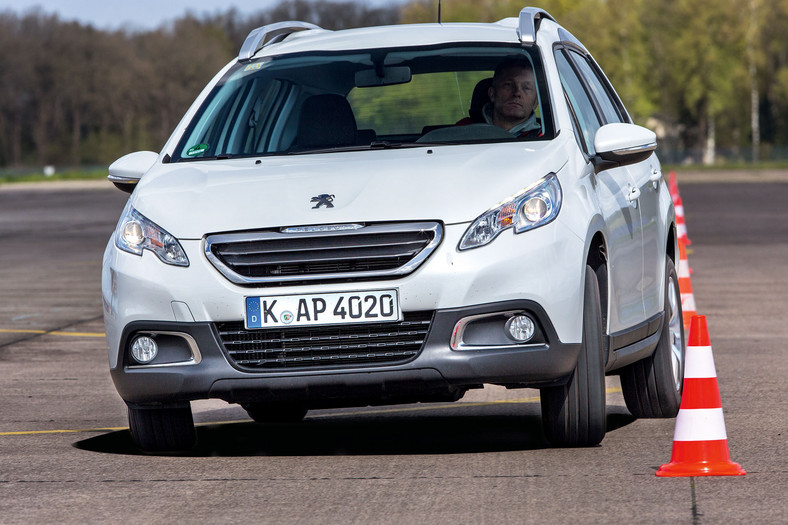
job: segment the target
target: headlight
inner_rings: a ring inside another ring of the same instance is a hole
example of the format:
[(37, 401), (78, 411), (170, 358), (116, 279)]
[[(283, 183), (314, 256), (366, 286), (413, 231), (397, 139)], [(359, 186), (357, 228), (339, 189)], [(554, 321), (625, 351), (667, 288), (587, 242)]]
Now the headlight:
[(465, 233), (458, 246), (458, 250), (466, 250), (486, 245), (504, 230), (513, 227), (516, 234), (545, 225), (554, 220), (560, 211), (562, 196), (560, 184), (555, 174), (550, 174), (523, 191), (484, 213), (474, 221)]
[(160, 260), (168, 264), (179, 266), (189, 266), (188, 258), (177, 239), (135, 210), (129, 201), (122, 214), (115, 232), (115, 245), (121, 250), (138, 255), (142, 255), (143, 250), (148, 250), (157, 255)]

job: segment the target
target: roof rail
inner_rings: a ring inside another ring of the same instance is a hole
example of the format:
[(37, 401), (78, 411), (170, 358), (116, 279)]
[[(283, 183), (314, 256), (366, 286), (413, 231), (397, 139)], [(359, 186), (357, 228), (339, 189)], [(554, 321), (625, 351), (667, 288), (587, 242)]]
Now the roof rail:
[(522, 44), (534, 44), (536, 40), (536, 34), (538, 27), (540, 21), (544, 19), (555, 21), (555, 19), (547, 12), (539, 8), (529, 7), (524, 7), (519, 14), (519, 21), (517, 33), (519, 39)]
[(266, 25), (255, 29), (251, 31), (245, 40), (240, 50), (238, 57), (238, 61), (248, 61), (261, 49), (267, 44), (280, 41), (290, 34), (299, 31), (323, 28), (311, 23), (296, 21), (284, 21)]

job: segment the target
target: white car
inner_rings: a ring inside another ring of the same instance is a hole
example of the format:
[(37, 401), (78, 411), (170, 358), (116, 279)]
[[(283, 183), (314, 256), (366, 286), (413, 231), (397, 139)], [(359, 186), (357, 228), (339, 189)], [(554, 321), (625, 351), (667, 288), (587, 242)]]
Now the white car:
[(110, 165), (110, 181), (132, 194), (104, 254), (102, 284), (111, 376), (128, 409), (131, 434), (142, 451), (185, 450), (197, 443), (189, 401), (213, 397), (240, 404), (258, 422), (300, 421), (309, 409), (457, 400), (468, 390), (489, 384), (540, 389), (544, 435), (555, 447), (599, 444), (605, 433), (605, 374), (619, 374), (628, 408), (636, 417), (674, 417), (682, 394), (684, 343), (676, 264), (678, 252), (674, 211), (655, 152), (656, 134), (634, 124), (611, 85), (583, 45), (542, 10), (525, 7), (518, 16), (494, 23), (422, 24), (329, 31), (304, 22), (281, 22), (253, 30), (234, 59), (202, 91), (160, 153), (137, 151)]

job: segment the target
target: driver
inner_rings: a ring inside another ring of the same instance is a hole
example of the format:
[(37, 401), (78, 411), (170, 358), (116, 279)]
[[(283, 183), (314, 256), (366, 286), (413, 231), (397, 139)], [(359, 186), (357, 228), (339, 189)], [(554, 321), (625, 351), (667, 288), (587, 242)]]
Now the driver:
[(492, 83), (487, 92), (490, 102), (484, 105), (482, 109), (482, 115), (486, 123), (495, 125), (504, 129), (518, 138), (534, 135), (541, 135), (541, 124), (534, 112), (538, 104), (538, 99), (534, 73), (530, 61), (523, 56), (505, 58), (496, 68)]

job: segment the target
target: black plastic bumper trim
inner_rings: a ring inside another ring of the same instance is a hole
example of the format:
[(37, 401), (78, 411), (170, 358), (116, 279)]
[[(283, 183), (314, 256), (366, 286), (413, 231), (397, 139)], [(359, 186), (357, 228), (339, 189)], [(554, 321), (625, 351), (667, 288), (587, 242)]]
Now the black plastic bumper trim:
[[(229, 364), (221, 349), (221, 341), (213, 323), (189, 323), (138, 321), (129, 324), (122, 333), (118, 366), (110, 371), (118, 392), (126, 402), (139, 404), (174, 403), (213, 397), (233, 402), (286, 400), (303, 402), (312, 407), (348, 406), (351, 400), (356, 406), (425, 398), (443, 394), (450, 397), (459, 390), (487, 383), (518, 387), (539, 387), (559, 384), (567, 379), (576, 365), (580, 343), (561, 343), (544, 309), (532, 301), (507, 301), (463, 308), (436, 310), (430, 331), (419, 355), (407, 363), (339, 369), (290, 369), (251, 373), (238, 370)], [(524, 310), (536, 319), (546, 344), (493, 349), (480, 348), (457, 350), (450, 349), (451, 335), (455, 325), (462, 317), (509, 310)], [(202, 362), (196, 365), (161, 368), (130, 367), (124, 352), (128, 341), (137, 331), (157, 331), (185, 332), (195, 340), (202, 354)]]

